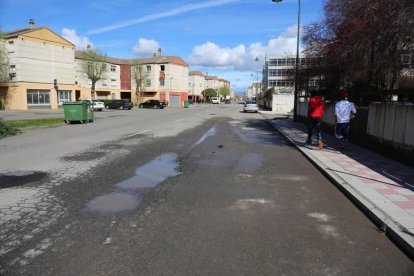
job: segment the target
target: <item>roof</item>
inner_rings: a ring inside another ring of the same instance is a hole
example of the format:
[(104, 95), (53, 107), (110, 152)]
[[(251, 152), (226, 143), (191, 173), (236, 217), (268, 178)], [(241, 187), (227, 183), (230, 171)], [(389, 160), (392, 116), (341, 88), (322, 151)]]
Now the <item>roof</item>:
[(189, 66), (181, 57), (177, 56), (153, 56), (155, 57), (136, 59), (132, 59), (131, 61), (132, 65), (136, 63), (141, 65), (146, 64), (174, 64), (183, 66), (187, 67)]
[(190, 76), (193, 75), (204, 77), (204, 74), (200, 71), (190, 71), (189, 74)]
[[(36, 39), (61, 43), (70, 45), (74, 47), (75, 47), (75, 45), (61, 36), (57, 34), (48, 28), (46, 27), (31, 27), (33, 28), (28, 27), (30, 28), (25, 28), (13, 30), (14, 31), (4, 32), (5, 38), (8, 39), (16, 38), (20, 36), (27, 36)], [(50, 33), (52, 36), (45, 35), (45, 33)], [(33, 34), (34, 35), (29, 35), (29, 34)]]
[(38, 27), (36, 28), (25, 28), (13, 30), (14, 31), (4, 32), (6, 38), (11, 38), (18, 37), (20, 35), (34, 31), (41, 29), (42, 29), (42, 27)]
[[(155, 56), (155, 57), (136, 59), (122, 59), (118, 58), (106, 57), (107, 62), (114, 64), (123, 65), (135, 65), (156, 64), (174, 64), (183, 66), (188, 67), (188, 64), (178, 56)], [(77, 58), (81, 58), (82, 56), (82, 51), (76, 51), (75, 53), (75, 57)]]

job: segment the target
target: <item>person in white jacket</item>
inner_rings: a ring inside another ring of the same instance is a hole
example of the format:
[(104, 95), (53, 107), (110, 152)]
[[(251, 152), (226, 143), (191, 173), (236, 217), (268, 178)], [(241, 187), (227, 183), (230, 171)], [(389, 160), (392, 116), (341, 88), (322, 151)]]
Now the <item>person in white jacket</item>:
[(345, 144), (347, 140), (349, 132), (350, 121), (356, 113), (356, 110), (354, 104), (348, 101), (349, 92), (346, 90), (341, 90), (341, 100), (335, 104), (335, 112), (336, 120), (335, 135), (339, 142), (340, 147), (342, 150), (345, 149)]

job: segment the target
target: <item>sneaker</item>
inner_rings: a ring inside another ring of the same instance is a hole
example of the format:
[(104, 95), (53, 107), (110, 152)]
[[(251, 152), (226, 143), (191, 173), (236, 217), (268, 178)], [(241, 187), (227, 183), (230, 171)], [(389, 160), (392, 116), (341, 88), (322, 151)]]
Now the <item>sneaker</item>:
[(345, 149), (345, 141), (346, 140), (342, 139), (340, 141), (340, 149), (343, 150)]
[(318, 145), (319, 150), (322, 150), (324, 145), (323, 144), (322, 140), (319, 140)]

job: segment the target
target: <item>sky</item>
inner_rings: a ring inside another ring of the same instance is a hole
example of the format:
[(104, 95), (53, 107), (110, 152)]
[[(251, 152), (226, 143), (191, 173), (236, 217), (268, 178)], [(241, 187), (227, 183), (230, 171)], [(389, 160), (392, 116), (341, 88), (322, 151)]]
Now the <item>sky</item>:
[[(0, 0), (0, 31), (9, 31), (28, 27), (29, 19), (34, 19), (37, 27), (46, 27), (75, 44), (77, 50), (85, 49), (88, 44), (110, 57), (128, 59), (152, 56), (160, 47), (164, 56), (179, 56), (188, 63), (190, 71), (199, 70), (205, 74), (218, 76), (231, 82), (231, 88), (239, 95), (247, 91), (247, 87), (261, 78), (261, 69), (266, 57), (279, 55), (296, 54), (296, 45), (298, 14), (298, 0), (284, 0), (278, 4), (268, 0), (129, 0)], [(302, 26), (323, 19), (323, 0), (302, 0), (300, 18)]]

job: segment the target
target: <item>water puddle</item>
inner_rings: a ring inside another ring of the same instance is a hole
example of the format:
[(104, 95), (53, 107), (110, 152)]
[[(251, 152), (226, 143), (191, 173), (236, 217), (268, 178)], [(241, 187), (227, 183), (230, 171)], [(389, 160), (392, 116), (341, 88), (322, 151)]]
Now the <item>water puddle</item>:
[(116, 192), (108, 194), (99, 196), (93, 199), (86, 204), (86, 210), (92, 213), (103, 215), (111, 215), (127, 213), (137, 209), (142, 201), (142, 199), (139, 195), (135, 195), (127, 193), (119, 192)]
[(135, 176), (115, 185), (121, 189), (153, 188), (162, 182), (167, 178), (181, 174), (178, 170), (179, 164), (177, 160), (177, 155), (172, 153), (168, 154), (164, 154), (154, 159), (148, 163), (138, 168)]
[(148, 163), (136, 169), (134, 176), (115, 185), (118, 190), (119, 191), (95, 197), (86, 204), (86, 211), (97, 214), (104, 215), (121, 215), (133, 211), (139, 207), (143, 199), (139, 192), (139, 188), (153, 188), (168, 178), (180, 174), (178, 170), (179, 164), (176, 153), (168, 153), (168, 154), (164, 154), (154, 159)]

